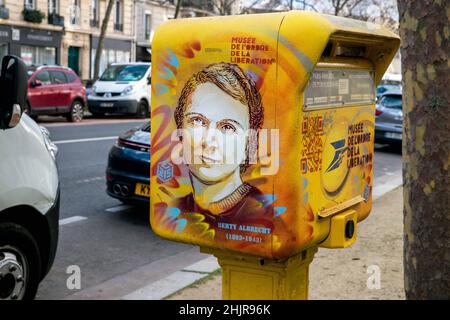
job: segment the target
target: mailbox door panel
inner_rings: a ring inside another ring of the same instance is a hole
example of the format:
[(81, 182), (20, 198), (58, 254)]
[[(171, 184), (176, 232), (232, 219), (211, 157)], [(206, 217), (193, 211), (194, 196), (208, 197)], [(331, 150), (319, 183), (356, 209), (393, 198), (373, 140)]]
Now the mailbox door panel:
[[(282, 241), (276, 254), (280, 257), (288, 256), (326, 239), (330, 231), (330, 217), (349, 208), (355, 209), (359, 217), (364, 218), (370, 212), (373, 169), (374, 121), (374, 93), (375, 89), (374, 68), (372, 64), (363, 58), (345, 59), (334, 58), (321, 60), (324, 52), (335, 29), (328, 19), (322, 16), (293, 12), (286, 16), (280, 28), (278, 55), (277, 89), (278, 95), (277, 106), (290, 106), (276, 111), (276, 127), (280, 129), (280, 170), (274, 180), (274, 193), (287, 208), (285, 214), (281, 216), (285, 225)], [(312, 25), (320, 25), (320, 28), (311, 28)]]

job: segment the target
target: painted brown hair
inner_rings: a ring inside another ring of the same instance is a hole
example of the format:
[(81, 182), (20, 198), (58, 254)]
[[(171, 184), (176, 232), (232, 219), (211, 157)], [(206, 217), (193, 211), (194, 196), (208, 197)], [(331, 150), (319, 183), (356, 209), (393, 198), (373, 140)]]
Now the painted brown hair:
[[(209, 82), (214, 84), (223, 91), (249, 108), (249, 126), (253, 133), (262, 128), (264, 113), (261, 96), (256, 87), (254, 82), (238, 65), (224, 62), (207, 65), (207, 67), (193, 75), (186, 83), (182, 90), (174, 115), (177, 127), (179, 129), (183, 128), (183, 122), (186, 111), (191, 103), (192, 95), (198, 85)], [(250, 135), (247, 147), (247, 157), (245, 163), (241, 165), (241, 173), (249, 166), (249, 154), (256, 154), (258, 139), (257, 133)]]

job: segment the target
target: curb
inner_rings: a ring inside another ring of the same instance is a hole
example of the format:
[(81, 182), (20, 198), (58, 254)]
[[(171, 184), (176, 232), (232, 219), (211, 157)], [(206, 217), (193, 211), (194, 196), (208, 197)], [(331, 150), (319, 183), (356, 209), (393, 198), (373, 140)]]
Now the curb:
[(173, 273), (166, 277), (137, 290), (121, 298), (124, 300), (138, 300), (142, 299), (151, 300), (161, 300), (181, 290), (206, 277), (220, 268), (215, 257), (211, 256)]

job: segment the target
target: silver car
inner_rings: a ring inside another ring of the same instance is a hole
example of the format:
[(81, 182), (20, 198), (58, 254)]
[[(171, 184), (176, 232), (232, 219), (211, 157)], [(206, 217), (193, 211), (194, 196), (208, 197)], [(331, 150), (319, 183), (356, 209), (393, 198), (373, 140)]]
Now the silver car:
[(375, 113), (376, 117), (375, 126), (375, 138), (377, 142), (386, 143), (401, 143), (402, 139), (403, 123), (402, 97), (402, 93), (398, 91), (390, 91), (382, 94), (378, 100)]

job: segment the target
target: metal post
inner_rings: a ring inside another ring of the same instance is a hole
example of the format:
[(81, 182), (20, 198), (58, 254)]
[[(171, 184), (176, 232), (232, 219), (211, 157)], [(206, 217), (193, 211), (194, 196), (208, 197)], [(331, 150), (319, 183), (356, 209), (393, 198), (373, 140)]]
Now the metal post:
[(222, 299), (228, 300), (308, 300), (309, 266), (313, 259), (314, 255), (317, 251), (317, 247), (312, 247), (298, 254), (283, 260), (276, 260), (264, 259), (252, 256), (237, 255), (219, 250), (201, 248), (201, 252), (212, 254), (216, 256), (222, 269)]

